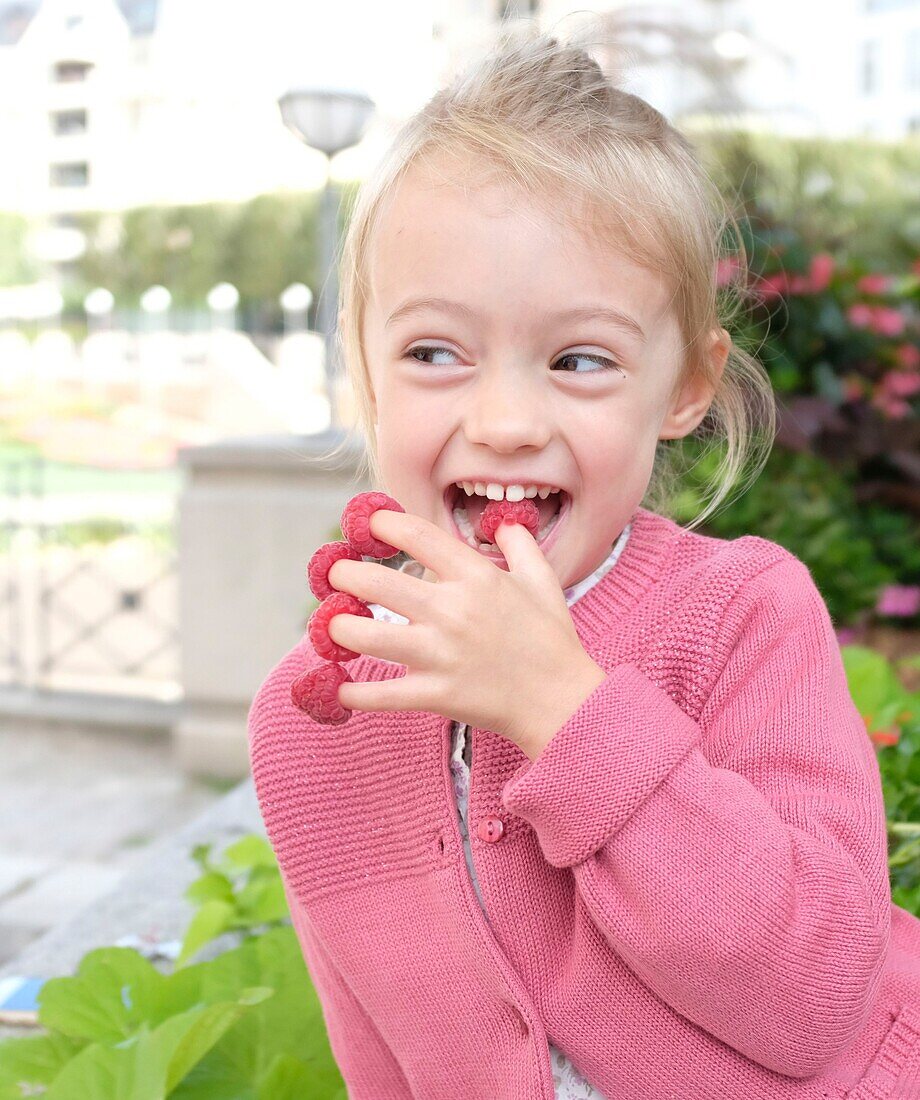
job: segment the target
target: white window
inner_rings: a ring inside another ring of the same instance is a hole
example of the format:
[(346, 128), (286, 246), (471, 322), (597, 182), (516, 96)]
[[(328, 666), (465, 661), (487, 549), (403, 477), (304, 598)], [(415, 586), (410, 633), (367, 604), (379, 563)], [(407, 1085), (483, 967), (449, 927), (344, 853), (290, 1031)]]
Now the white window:
[(87, 187), (89, 180), (89, 165), (85, 162), (72, 162), (70, 163), (58, 163), (50, 165), (50, 183), (52, 187)]
[(69, 109), (50, 113), (50, 119), (52, 131), (55, 135), (68, 135), (85, 133), (87, 129), (87, 111), (83, 109)]
[(93, 66), (90, 62), (73, 60), (58, 61), (53, 67), (52, 74), (54, 82), (59, 83), (80, 82), (86, 80)]
[(877, 38), (863, 41), (862, 51), (861, 88), (864, 94), (871, 94), (878, 91), (880, 83), (880, 49), (881, 43)]
[(920, 27), (909, 30), (906, 40), (906, 61), (905, 84), (908, 89), (914, 91), (920, 91)]

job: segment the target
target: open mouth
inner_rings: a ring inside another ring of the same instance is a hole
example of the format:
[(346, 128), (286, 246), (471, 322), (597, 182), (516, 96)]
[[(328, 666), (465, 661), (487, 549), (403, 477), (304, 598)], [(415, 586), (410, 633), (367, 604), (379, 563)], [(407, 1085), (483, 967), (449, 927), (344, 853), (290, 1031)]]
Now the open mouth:
[[(485, 554), (501, 557), (501, 552), (497, 545), (484, 541), (477, 532), (481, 531), (479, 518), (489, 502), (487, 498), (467, 496), (463, 490), (454, 483), (445, 488), (444, 497), (445, 507), (456, 536), (473, 548)], [(562, 489), (558, 494), (551, 494), (542, 502), (539, 497), (532, 498), (542, 514), (536, 542), (545, 551), (554, 542), (571, 509), (571, 496)]]

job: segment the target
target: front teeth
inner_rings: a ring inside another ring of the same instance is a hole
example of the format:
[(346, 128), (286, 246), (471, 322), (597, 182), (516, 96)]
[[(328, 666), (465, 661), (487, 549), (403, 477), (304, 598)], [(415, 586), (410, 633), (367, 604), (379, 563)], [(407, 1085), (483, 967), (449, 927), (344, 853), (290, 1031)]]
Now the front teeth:
[(469, 496), (474, 495), (485, 496), (491, 500), (499, 500), (506, 499), (513, 502), (528, 498), (540, 497), (540, 499), (545, 499), (552, 493), (561, 491), (549, 487), (539, 488), (535, 486), (524, 486), (520, 484), (510, 485), (506, 489), (498, 483), (476, 483), (465, 481), (456, 483)]

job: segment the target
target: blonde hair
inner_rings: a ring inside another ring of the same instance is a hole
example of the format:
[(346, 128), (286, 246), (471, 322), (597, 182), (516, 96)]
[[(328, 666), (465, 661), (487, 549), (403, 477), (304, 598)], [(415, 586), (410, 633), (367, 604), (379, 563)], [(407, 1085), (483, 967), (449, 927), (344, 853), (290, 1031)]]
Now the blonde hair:
[[(739, 251), (732, 258), (738, 286), (747, 284), (747, 260), (738, 223), (699, 162), (691, 143), (646, 101), (617, 87), (579, 42), (562, 43), (528, 23), (503, 28), (498, 46), (440, 91), (401, 128), (381, 162), (360, 186), (344, 240), (340, 268), (339, 335), (346, 377), (354, 392), (356, 424), (365, 441), (364, 475), (382, 489), (376, 447), (372, 385), (361, 339), (364, 312), (369, 296), (369, 250), (388, 198), (413, 164), (452, 150), (475, 157), (478, 179), (495, 172), (579, 233), (589, 231), (624, 252), (631, 261), (666, 278), (681, 333), (683, 358), (672, 396), (698, 371), (715, 388), (712, 403), (692, 435), (708, 442), (699, 462), (724, 443), (724, 452), (701, 495), (706, 505), (686, 528), (695, 528), (718, 509), (747, 466), (751, 471), (737, 497), (756, 479), (768, 459), (776, 430), (776, 406), (770, 379), (760, 361), (733, 342), (721, 378), (708, 352), (712, 331), (728, 324), (743, 301), (743, 293), (717, 285), (716, 273), (726, 228), (731, 226)], [(668, 515), (686, 472), (677, 440), (660, 440), (643, 506)], [(328, 457), (353, 444), (346, 438)], [(552, 202), (552, 195), (566, 195), (566, 202)], [(583, 197), (580, 211), (571, 196)]]

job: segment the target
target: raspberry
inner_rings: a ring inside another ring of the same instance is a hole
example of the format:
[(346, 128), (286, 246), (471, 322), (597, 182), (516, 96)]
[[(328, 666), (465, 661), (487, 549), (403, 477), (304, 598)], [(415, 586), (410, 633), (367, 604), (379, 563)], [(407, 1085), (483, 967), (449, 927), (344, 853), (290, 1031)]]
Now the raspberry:
[(336, 643), (329, 635), (329, 621), (337, 614), (348, 614), (373, 618), (373, 614), (367, 603), (348, 593), (336, 591), (326, 598), (312, 614), (307, 625), (309, 637), (314, 649), (319, 656), (330, 662), (338, 662), (349, 661), (360, 656), (357, 652)]
[(369, 522), (371, 514), (379, 509), (384, 509), (402, 512), (406, 511), (394, 498), (383, 492), (372, 491), (358, 494), (347, 503), (342, 513), (340, 525), (345, 539), (359, 554), (381, 559), (389, 558), (399, 553), (399, 548), (376, 538), (370, 533)]
[(530, 498), (525, 498), (519, 501), (491, 500), (484, 509), (480, 521), (483, 534), (486, 540), (494, 544), (495, 529), (503, 522), (520, 523), (526, 527), (536, 539), (539, 528), (539, 510)]
[(337, 695), (339, 686), (344, 682), (353, 682), (347, 670), (340, 664), (327, 662), (300, 674), (293, 682), (291, 688), (291, 700), (294, 705), (307, 713), (317, 722), (336, 725), (346, 722), (352, 715), (353, 711), (344, 707), (339, 703)]
[(328, 572), (334, 562), (341, 559), (345, 559), (361, 561), (362, 557), (349, 543), (342, 541), (326, 542), (316, 550), (308, 562), (306, 573), (310, 589), (314, 596), (319, 600), (323, 600), (337, 590), (331, 584), (328, 579)]

